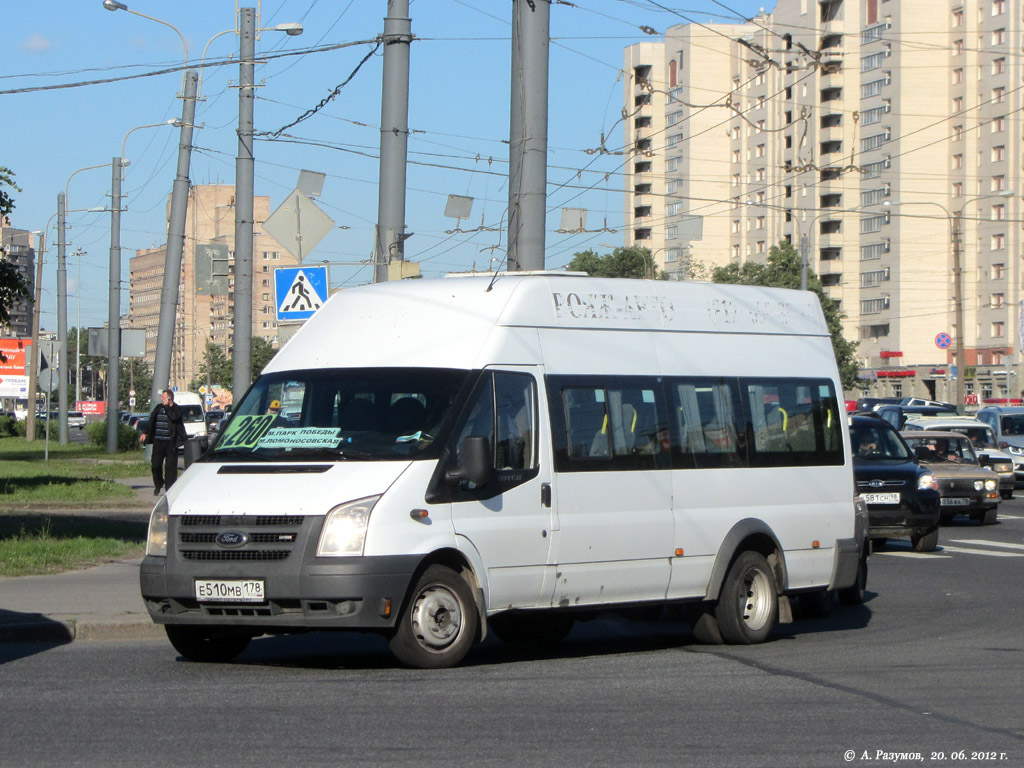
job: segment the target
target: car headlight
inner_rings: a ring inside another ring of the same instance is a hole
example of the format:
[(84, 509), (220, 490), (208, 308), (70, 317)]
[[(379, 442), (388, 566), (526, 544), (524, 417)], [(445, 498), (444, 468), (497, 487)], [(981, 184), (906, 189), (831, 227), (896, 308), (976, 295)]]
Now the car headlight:
[(935, 476), (929, 473), (926, 473), (919, 476), (918, 481), (918, 490), (938, 490), (938, 485)]
[(168, 524), (169, 506), (166, 497), (162, 497), (157, 504), (151, 514), (148, 532), (146, 551), (146, 555), (163, 557), (167, 556), (168, 540)]
[(1024, 448), (1012, 445), (1007, 445), (1006, 449), (1008, 453), (1019, 456), (1024, 455)]
[(984, 481), (984, 486), (985, 490), (990, 491), (995, 491), (998, 484), (996, 480), (989, 479)]
[(332, 509), (325, 517), (317, 549), (317, 556), (360, 556), (363, 552), (365, 537), (371, 511), (380, 496), (373, 496), (341, 505)]

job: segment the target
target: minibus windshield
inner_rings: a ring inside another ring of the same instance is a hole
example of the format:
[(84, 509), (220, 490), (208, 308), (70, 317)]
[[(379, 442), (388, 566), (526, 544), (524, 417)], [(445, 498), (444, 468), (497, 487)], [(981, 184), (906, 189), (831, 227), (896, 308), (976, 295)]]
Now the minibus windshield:
[(469, 371), (428, 368), (354, 368), (308, 370), (271, 373), (259, 378), (236, 409), (208, 455), (211, 461), (364, 460), (405, 460), (437, 457), (441, 448), (438, 440)]

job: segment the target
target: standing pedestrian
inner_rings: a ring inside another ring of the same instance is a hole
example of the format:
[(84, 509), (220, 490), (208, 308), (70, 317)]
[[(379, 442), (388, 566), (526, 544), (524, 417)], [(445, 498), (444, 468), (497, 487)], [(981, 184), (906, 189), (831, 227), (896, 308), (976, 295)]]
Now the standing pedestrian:
[(170, 488), (177, 478), (177, 448), (188, 440), (180, 407), (174, 403), (174, 392), (166, 388), (161, 394), (161, 402), (152, 411), (147, 431), (140, 436), (140, 443), (150, 443), (153, 447), (151, 463), (154, 486), (154, 495), (158, 495), (163, 487)]

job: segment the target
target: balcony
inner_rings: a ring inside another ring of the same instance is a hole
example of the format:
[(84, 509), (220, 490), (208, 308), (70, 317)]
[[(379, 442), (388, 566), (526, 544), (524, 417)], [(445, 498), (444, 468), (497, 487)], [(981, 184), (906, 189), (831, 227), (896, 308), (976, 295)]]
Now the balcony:
[(833, 155), (842, 152), (842, 140), (828, 140), (820, 142), (820, 155), (822, 160), (831, 159), (825, 157), (828, 155)]

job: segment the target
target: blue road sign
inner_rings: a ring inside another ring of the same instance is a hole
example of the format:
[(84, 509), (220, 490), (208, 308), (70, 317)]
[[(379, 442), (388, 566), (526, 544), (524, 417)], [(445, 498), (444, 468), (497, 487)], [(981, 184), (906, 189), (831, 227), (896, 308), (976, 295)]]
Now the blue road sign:
[(943, 332), (938, 334), (935, 338), (935, 342), (936, 346), (940, 349), (946, 349), (950, 347), (951, 343), (951, 336), (947, 333)]
[(275, 307), (278, 320), (304, 320), (310, 317), (326, 302), (328, 294), (328, 273), (326, 265), (318, 267), (280, 268), (275, 270)]

